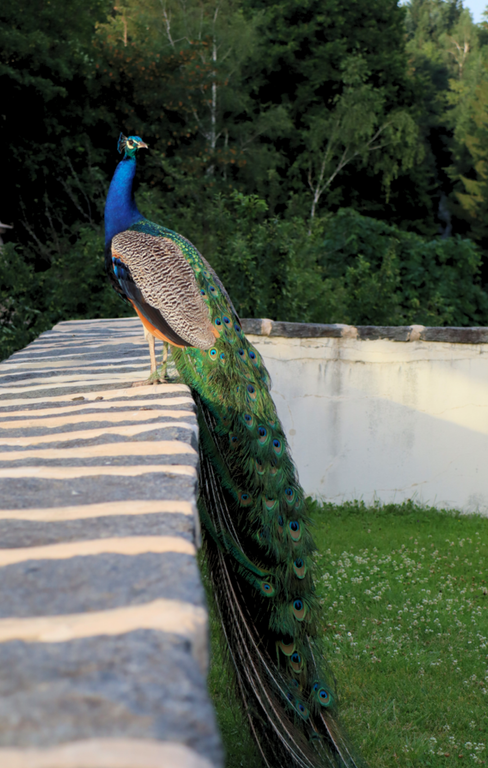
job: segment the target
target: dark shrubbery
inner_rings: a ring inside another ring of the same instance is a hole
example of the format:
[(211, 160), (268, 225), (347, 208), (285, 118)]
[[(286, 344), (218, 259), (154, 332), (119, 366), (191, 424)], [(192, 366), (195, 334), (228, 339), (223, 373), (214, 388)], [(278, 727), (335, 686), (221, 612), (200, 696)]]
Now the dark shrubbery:
[[(240, 315), (244, 317), (268, 317), (285, 321), (385, 325), (419, 324), (436, 326), (449, 325), (463, 326), (488, 324), (488, 295), (482, 290), (479, 279), (481, 253), (472, 241), (458, 237), (429, 240), (347, 209), (315, 221), (311, 233), (304, 218), (287, 219), (268, 216), (266, 204), (256, 196), (247, 196), (234, 192), (229, 197), (217, 196), (204, 217), (198, 217), (190, 206), (178, 212), (161, 210), (153, 192), (143, 191), (140, 208), (151, 218), (187, 234), (214, 266), (227, 288)], [(65, 319), (106, 317), (131, 314), (130, 308), (117, 298), (105, 278), (103, 267), (103, 237), (92, 227), (81, 228), (75, 243), (52, 255), (49, 269), (37, 273), (17, 248), (7, 244), (0, 255), (0, 356), (5, 357), (60, 320)]]
[(61, 320), (121, 316), (131, 314), (130, 308), (121, 301), (110, 287), (105, 275), (103, 261), (103, 238), (91, 228), (81, 229), (79, 238), (69, 251), (53, 257), (49, 268), (43, 272), (35, 272), (32, 262), (26, 261), (21, 249), (7, 243), (0, 252), (0, 359), (5, 358), (34, 339), (40, 333), (48, 329)]
[(346, 209), (317, 221), (309, 234), (308, 222), (301, 218), (287, 219), (266, 217), (266, 203), (253, 196), (247, 197), (234, 192), (228, 199), (216, 198), (207, 226), (212, 235), (201, 237), (210, 248), (205, 251), (227, 287), (241, 316), (273, 318), (287, 321), (384, 325), (420, 324), (433, 326), (454, 325), (465, 326), (486, 324), (488, 320), (488, 296), (480, 285), (481, 253), (472, 241), (458, 237), (428, 239)]

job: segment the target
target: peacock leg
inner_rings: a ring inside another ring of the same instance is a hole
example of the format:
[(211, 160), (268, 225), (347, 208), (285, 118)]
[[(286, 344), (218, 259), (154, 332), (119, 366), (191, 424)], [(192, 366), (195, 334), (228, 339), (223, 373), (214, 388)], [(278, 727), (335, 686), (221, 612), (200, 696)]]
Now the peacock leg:
[(161, 361), (161, 365), (158, 372), (159, 377), (162, 381), (166, 380), (167, 369), (168, 361), (168, 354), (169, 346), (168, 342), (163, 342), (163, 352)]
[[(144, 335), (149, 347), (150, 359), (151, 365), (150, 376), (145, 380), (132, 383), (132, 387), (156, 384), (164, 381), (164, 375), (160, 376), (157, 371), (157, 364), (155, 352), (155, 338), (144, 326)], [(165, 342), (165, 347), (168, 347)]]
[(156, 357), (155, 352), (155, 339), (153, 335), (144, 327), (144, 334), (149, 346), (150, 357), (151, 365), (151, 376), (156, 373), (157, 367)]

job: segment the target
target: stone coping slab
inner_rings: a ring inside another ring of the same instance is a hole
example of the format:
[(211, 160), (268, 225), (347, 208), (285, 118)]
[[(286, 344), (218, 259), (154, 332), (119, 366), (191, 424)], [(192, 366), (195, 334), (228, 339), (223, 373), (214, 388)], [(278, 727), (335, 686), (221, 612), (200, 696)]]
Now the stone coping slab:
[(429, 342), (442, 342), (468, 344), (477, 344), (488, 343), (488, 327), (426, 327), (421, 325), (403, 326), (355, 326), (340, 324), (322, 324), (275, 321), (266, 318), (260, 319), (253, 319), (243, 318), (241, 324), (245, 333), (252, 335), (277, 337), (318, 338), (322, 337), (355, 339), (364, 341), (384, 339), (400, 342), (422, 341)]
[(205, 681), (208, 662), (208, 615), (196, 560), (200, 538), (196, 501), (198, 458), (198, 429), (194, 404), (187, 386), (177, 383), (131, 386), (149, 375), (149, 354), (139, 319), (62, 322), (0, 364), (0, 730), (0, 766), (10, 768), (220, 768), (224, 757)]

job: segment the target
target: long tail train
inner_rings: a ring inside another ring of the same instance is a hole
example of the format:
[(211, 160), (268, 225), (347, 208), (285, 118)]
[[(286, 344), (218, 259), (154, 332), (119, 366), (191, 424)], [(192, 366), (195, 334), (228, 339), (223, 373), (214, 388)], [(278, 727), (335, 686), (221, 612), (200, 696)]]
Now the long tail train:
[[(338, 722), (336, 693), (332, 674), (323, 661), (318, 620), (320, 610), (311, 578), (309, 559), (314, 547), (308, 529), (303, 495), (269, 391), (269, 378), (258, 353), (243, 336), (235, 317), (232, 325), (239, 345), (233, 352), (240, 358), (241, 376), (231, 373), (238, 403), (222, 405), (219, 398), (221, 369), (205, 371), (207, 382), (194, 364), (190, 350), (173, 351), (178, 369), (192, 389), (198, 412), (200, 431), (200, 481), (199, 512), (206, 534), (206, 553), (215, 600), (227, 646), (251, 728), (266, 766), (288, 765), (300, 768), (317, 768), (317, 765), (356, 768), (365, 764), (354, 753)], [(239, 395), (242, 389), (247, 392), (244, 403)], [(262, 407), (255, 405), (262, 398)]]

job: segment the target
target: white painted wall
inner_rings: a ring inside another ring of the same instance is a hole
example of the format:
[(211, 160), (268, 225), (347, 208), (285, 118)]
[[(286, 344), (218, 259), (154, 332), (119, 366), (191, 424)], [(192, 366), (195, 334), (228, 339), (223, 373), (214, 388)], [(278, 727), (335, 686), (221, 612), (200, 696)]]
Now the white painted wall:
[(263, 356), (273, 381), (273, 394), (305, 491), (313, 496), (338, 503), (343, 500), (362, 499), (367, 503), (377, 499), (383, 502), (411, 499), (432, 505), (488, 513), (488, 344), (461, 344), (437, 342), (396, 342), (385, 340), (364, 341), (344, 338), (290, 338), (247, 335)]

